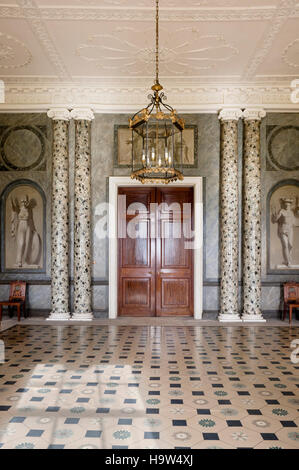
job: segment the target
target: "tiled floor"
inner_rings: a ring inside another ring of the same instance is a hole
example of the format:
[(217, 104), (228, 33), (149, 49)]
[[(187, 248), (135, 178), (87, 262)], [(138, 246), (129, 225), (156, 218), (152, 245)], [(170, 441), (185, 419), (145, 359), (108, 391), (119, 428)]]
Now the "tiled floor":
[(5, 363), (0, 366), (0, 448), (54, 448), (157, 449), (190, 448), (194, 449), (213, 448), (299, 448), (299, 365), (290, 361), (292, 339), (299, 339), (299, 327), (279, 327), (266, 324), (258, 326), (219, 326), (137, 326), (93, 324), (88, 326), (77, 325), (29, 324), (25, 322), (3, 331), (0, 336), (5, 345)]

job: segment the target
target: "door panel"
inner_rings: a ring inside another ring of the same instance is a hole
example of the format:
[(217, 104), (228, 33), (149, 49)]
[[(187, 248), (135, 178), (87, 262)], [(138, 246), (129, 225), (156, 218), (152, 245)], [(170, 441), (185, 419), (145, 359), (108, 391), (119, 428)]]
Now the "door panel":
[(173, 278), (175, 279), (168, 278), (164, 278), (161, 280), (162, 288), (162, 308), (165, 309), (176, 307), (178, 306), (188, 308), (190, 301), (189, 295), (190, 287), (190, 279), (181, 279)]
[[(185, 249), (186, 236), (189, 242), (189, 236), (192, 229), (193, 218), (191, 209), (189, 219), (183, 216), (183, 204), (188, 203), (193, 204), (193, 188), (120, 188), (119, 195), (126, 195), (126, 208), (131, 207), (131, 213), (118, 214), (118, 229), (121, 234), (127, 233), (127, 237), (118, 239), (119, 261), (119, 294), (118, 299), (119, 315), (134, 316), (193, 316), (193, 251)], [(155, 203), (154, 218), (150, 217), (150, 203)], [(144, 209), (136, 212), (136, 202), (142, 202)], [(132, 233), (138, 237), (131, 238)]]
[(121, 263), (122, 267), (130, 267), (134, 268), (135, 266), (146, 267), (151, 267), (151, 258), (150, 235), (150, 231), (149, 222), (145, 220), (136, 224), (136, 229), (137, 227), (139, 237), (134, 239), (128, 237), (122, 240), (122, 256)]
[[(119, 281), (118, 314), (128, 316), (155, 316), (155, 239), (151, 237), (150, 210), (150, 205), (155, 199), (155, 190), (151, 188), (120, 188), (119, 195), (126, 195), (126, 213), (118, 213), (118, 229), (121, 234), (127, 233), (127, 237), (118, 239)], [(136, 206), (136, 202), (143, 204), (144, 209), (140, 211)], [(129, 214), (127, 209), (131, 207)]]
[(136, 307), (141, 306), (150, 308), (150, 299), (151, 283), (151, 279), (147, 278), (141, 279), (131, 278), (127, 278), (123, 277), (122, 280), (123, 301), (123, 305), (127, 307)]
[[(157, 200), (158, 204), (157, 219), (156, 262), (156, 312), (157, 316), (193, 316), (193, 250), (185, 249), (185, 234), (190, 235), (190, 228), (192, 229), (192, 218), (187, 220), (183, 215), (184, 204), (188, 203), (193, 204), (193, 188), (159, 188), (157, 191)], [(191, 227), (188, 229), (188, 222), (191, 223)], [(170, 210), (166, 210), (166, 203), (167, 205)]]

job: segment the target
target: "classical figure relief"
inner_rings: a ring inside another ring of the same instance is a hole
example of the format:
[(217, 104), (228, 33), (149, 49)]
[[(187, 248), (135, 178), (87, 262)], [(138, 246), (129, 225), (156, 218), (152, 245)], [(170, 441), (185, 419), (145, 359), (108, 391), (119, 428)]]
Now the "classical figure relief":
[(287, 192), (287, 186), (279, 188), (272, 196), (270, 202), (271, 206), (270, 221), (271, 225), (270, 230), (270, 236), (271, 250), (270, 249), (271, 264), (270, 268), (280, 270), (291, 269), (289, 270), (299, 269), (299, 187), (294, 186), (292, 187), (288, 186), (289, 190)]
[(40, 267), (39, 264), (41, 259), (42, 249), (41, 238), (36, 230), (33, 217), (33, 210), (36, 205), (35, 199), (29, 200), (28, 195), (21, 197), (20, 203), (17, 198), (15, 200), (11, 199), (12, 214), (11, 221), (11, 237), (15, 240), (16, 250), (16, 260), (15, 264), (17, 268), (25, 267), (30, 268), (35, 268)]
[(42, 193), (36, 185), (25, 180), (20, 180), (20, 183), (15, 183), (7, 188), (2, 197), (2, 219), (3, 223), (2, 227), (1, 246), (3, 255), (1, 261), (1, 267), (2, 271), (7, 272), (11, 271), (28, 272), (35, 271), (44, 272), (45, 266), (44, 254), (45, 250), (44, 230), (45, 218), (45, 202)]
[(283, 260), (283, 264), (288, 267), (292, 267), (292, 254), (294, 239), (294, 226), (299, 226), (299, 202), (297, 197), (295, 207), (291, 207), (294, 205), (294, 201), (292, 199), (282, 198), (280, 199), (281, 207), (278, 213), (274, 208), (272, 214), (272, 223), (278, 223), (278, 236), (280, 239), (282, 247)]

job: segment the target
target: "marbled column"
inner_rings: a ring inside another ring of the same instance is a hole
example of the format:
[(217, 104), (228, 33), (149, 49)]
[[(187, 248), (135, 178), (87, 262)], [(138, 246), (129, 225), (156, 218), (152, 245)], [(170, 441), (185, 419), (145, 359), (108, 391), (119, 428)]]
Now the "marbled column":
[(74, 312), (71, 320), (81, 321), (92, 320), (93, 316), (91, 309), (91, 185), (90, 162), (90, 143), (91, 121), (94, 117), (93, 112), (89, 109), (75, 109), (70, 113), (75, 122), (75, 160), (74, 219)]
[(239, 275), (238, 271), (239, 259), (239, 213), (238, 172), (238, 121), (242, 114), (241, 109), (224, 109), (219, 113), (219, 118), (221, 122), (221, 165), (220, 188), (221, 202), (220, 225), (221, 238), (220, 265), (220, 272), (221, 276), (220, 285), (220, 308), (219, 321), (241, 321), (238, 310), (239, 284)]
[(55, 109), (49, 110), (48, 115), (53, 121), (53, 150), (52, 173), (52, 209), (51, 218), (52, 232), (51, 239), (52, 243), (51, 252), (51, 286), (52, 310), (48, 320), (66, 320), (70, 319), (69, 306), (69, 209), (69, 186), (68, 145), (70, 112), (66, 109)]
[(265, 321), (262, 316), (261, 309), (261, 174), (260, 151), (260, 124), (261, 118), (265, 116), (265, 111), (260, 109), (248, 109), (243, 112), (244, 122), (244, 141), (243, 164), (243, 270), (243, 308), (242, 321)]

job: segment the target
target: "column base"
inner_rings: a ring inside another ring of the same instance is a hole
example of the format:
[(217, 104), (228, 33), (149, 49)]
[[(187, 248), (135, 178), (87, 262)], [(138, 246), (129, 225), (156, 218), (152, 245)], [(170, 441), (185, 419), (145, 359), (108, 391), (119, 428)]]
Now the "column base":
[(239, 314), (238, 313), (234, 314), (233, 313), (229, 314), (224, 314), (220, 313), (218, 317), (218, 321), (221, 322), (242, 322), (242, 321)]
[(46, 320), (49, 321), (66, 321), (70, 320), (71, 316), (69, 312), (51, 312), (49, 316)]
[(74, 321), (92, 321), (94, 317), (92, 312), (87, 312), (82, 313), (78, 312), (73, 312), (71, 320)]
[(245, 322), (266, 322), (266, 319), (263, 318), (261, 314), (243, 314), (242, 317), (242, 321)]

